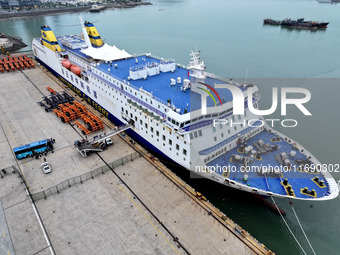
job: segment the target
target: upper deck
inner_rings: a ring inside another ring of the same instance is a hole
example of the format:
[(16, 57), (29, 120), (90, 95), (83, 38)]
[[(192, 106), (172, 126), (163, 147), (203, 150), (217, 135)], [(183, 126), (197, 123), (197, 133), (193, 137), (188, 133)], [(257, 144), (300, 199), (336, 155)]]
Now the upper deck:
[[(190, 89), (183, 89), (185, 79), (193, 81), (190, 70), (182, 65), (176, 64), (173, 72), (169, 71), (165, 72), (160, 71), (159, 73), (150, 76), (148, 75), (144, 78), (133, 80), (130, 76), (130, 70), (137, 70), (146, 69), (150, 67), (159, 65), (165, 60), (146, 54), (109, 61), (98, 61), (87, 55), (82, 52), (82, 47), (85, 47), (85, 42), (77, 36), (65, 36), (61, 37), (57, 37), (57, 39), (63, 49), (96, 64), (95, 68), (101, 71), (115, 79), (119, 80), (133, 87), (138, 90), (142, 89), (152, 94), (153, 98), (167, 105), (170, 100), (171, 106), (175, 111), (181, 114), (188, 112), (197, 110), (201, 108), (201, 102), (199, 94)], [(214, 88), (220, 97), (223, 104), (232, 101), (232, 94), (228, 89)], [(217, 84), (224, 84), (228, 83), (214, 76), (209, 73), (203, 82), (213, 87)], [(212, 107), (220, 105), (219, 100), (216, 100), (217, 105), (212, 97), (207, 97), (207, 106)], [(239, 87), (243, 92), (246, 88)], [(172, 78), (175, 83), (171, 85)]]

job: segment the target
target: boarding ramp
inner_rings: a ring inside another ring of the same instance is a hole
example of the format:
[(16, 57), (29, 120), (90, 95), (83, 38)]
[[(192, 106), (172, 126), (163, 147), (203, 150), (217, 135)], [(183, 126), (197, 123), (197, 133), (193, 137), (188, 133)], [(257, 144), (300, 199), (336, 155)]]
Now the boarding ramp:
[(116, 127), (108, 132), (103, 133), (93, 137), (92, 139), (88, 140), (78, 140), (74, 142), (74, 146), (75, 145), (77, 149), (83, 157), (87, 157), (87, 154), (91, 152), (99, 152), (103, 151), (109, 146), (113, 145), (112, 141), (109, 139), (112, 137), (132, 127), (134, 125), (130, 124), (126, 124), (118, 127)]

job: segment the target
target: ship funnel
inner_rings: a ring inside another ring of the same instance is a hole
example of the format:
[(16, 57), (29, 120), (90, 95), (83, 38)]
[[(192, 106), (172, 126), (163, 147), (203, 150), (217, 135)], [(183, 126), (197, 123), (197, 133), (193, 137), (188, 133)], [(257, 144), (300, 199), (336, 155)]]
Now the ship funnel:
[(45, 25), (41, 27), (41, 36), (42, 44), (47, 48), (55, 52), (57, 51), (61, 51), (61, 48), (53, 32), (49, 26)]
[(88, 37), (89, 37), (91, 42), (93, 46), (98, 47), (99, 47), (103, 46), (103, 42), (97, 30), (93, 24), (93, 23), (85, 21), (84, 25), (86, 29)]

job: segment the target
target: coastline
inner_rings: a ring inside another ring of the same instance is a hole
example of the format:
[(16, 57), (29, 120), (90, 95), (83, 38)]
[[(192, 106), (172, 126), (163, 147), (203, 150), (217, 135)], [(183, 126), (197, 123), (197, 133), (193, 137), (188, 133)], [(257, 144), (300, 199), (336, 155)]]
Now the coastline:
[[(54, 15), (64, 13), (73, 13), (89, 11), (91, 8), (91, 6), (82, 6), (80, 7), (67, 7), (48, 9), (42, 9), (30, 11), (18, 12), (4, 12), (0, 13), (0, 21), (5, 20), (17, 19), (36, 16), (50, 15)], [(133, 8), (138, 6), (147, 5), (152, 5), (152, 3), (148, 2), (139, 2), (129, 1), (124, 3), (118, 4), (109, 4), (104, 8), (107, 9), (116, 9)]]

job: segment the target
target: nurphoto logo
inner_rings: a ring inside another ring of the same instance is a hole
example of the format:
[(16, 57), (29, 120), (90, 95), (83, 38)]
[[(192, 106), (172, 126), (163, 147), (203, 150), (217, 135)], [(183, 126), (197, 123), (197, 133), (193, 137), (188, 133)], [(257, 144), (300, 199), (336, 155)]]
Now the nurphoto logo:
[[(272, 104), (270, 108), (263, 110), (257, 109), (254, 105), (254, 87), (249, 87), (245, 93), (237, 86), (229, 84), (215, 84), (215, 88), (219, 88), (228, 89), (232, 94), (233, 99), (232, 103), (233, 107), (233, 115), (245, 115), (245, 105), (248, 105), (249, 111), (255, 115), (264, 116), (272, 114), (277, 110), (278, 104), (278, 87), (272, 87)], [(312, 116), (312, 115), (303, 104), (307, 103), (311, 98), (311, 94), (308, 89), (297, 87), (283, 87), (280, 89), (281, 95), (281, 116), (287, 116), (287, 105), (294, 105), (306, 116)], [(234, 125), (247, 125), (251, 127), (258, 127), (264, 125), (264, 120), (254, 119), (244, 120), (240, 122), (224, 119), (214, 119), (213, 124), (228, 124), (232, 127)], [(283, 127), (295, 127), (299, 123), (294, 119), (264, 119), (273, 127), (276, 122), (280, 122)], [(207, 115), (207, 97), (201, 94), (201, 115)], [(222, 106), (222, 102), (220, 97), (216, 90), (211, 86), (204, 83), (200, 83), (211, 90), (217, 97)], [(211, 97), (217, 107), (217, 103), (212, 93), (205, 88), (198, 88), (206, 92)], [(302, 94), (304, 97), (294, 98), (288, 98), (288, 94), (294, 94)]]

